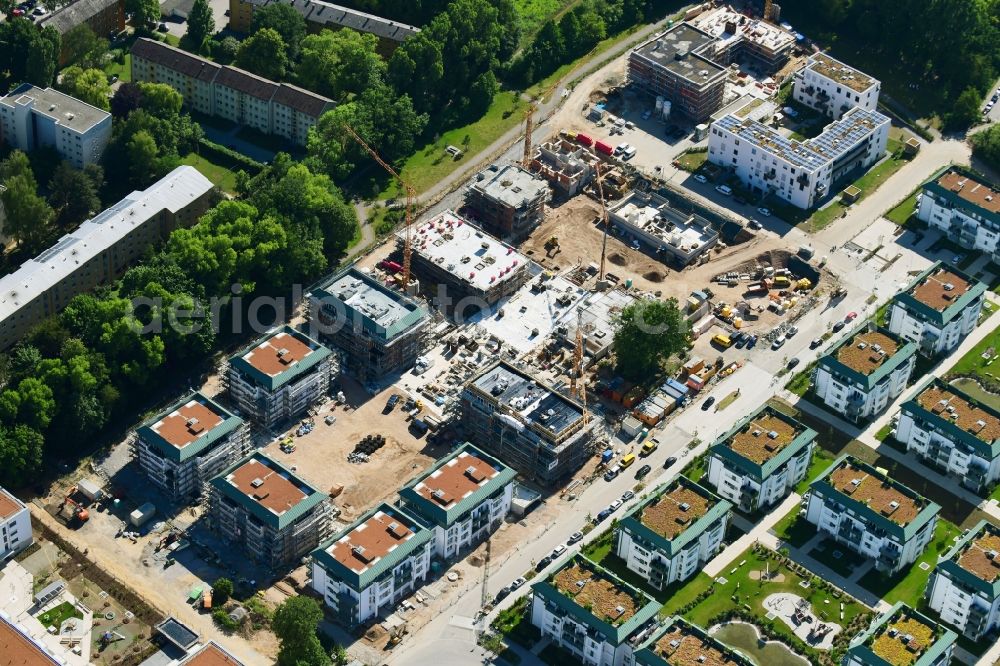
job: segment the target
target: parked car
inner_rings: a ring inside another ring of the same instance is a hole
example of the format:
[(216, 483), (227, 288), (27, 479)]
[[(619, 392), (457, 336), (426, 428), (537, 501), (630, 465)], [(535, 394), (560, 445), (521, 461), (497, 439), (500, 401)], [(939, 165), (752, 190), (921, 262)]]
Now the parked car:
[(677, 457), (675, 456), (671, 456), (666, 459), (664, 463), (663, 468), (666, 469), (670, 467), (677, 462)]
[(527, 582), (525, 578), (521, 577), (517, 577), (509, 586), (510, 590), (513, 591), (521, 587)]
[(758, 340), (758, 336), (753, 334), (745, 347), (749, 350), (754, 348)]
[(694, 177), (695, 180), (701, 183), (707, 183), (708, 181), (706, 177), (702, 174), (695, 174)]
[(535, 569), (538, 572), (542, 571), (546, 567), (551, 563), (553, 558), (549, 555), (546, 555), (536, 564)]
[(771, 350), (777, 350), (783, 346), (785, 342), (785, 336), (780, 336), (774, 340), (771, 346)]
[(846, 321), (840, 320), (835, 323), (832, 328), (833, 332), (838, 332), (843, 329), (846, 325)]
[(800, 361), (797, 357), (793, 357), (788, 361), (787, 366), (790, 370), (798, 365)]
[(578, 531), (573, 533), (569, 538), (567, 542), (569, 544), (574, 544), (582, 540), (583, 536), (583, 533)]
[(702, 411), (707, 411), (715, 402), (715, 396), (710, 396), (703, 402), (701, 407)]
[(607, 481), (611, 481), (616, 478), (619, 472), (618, 466), (617, 465), (606, 471), (603, 478)]
[(567, 550), (567, 546), (563, 544), (557, 545), (549, 556), (553, 559), (557, 558), (563, 554)]
[(385, 406), (385, 412), (392, 411), (399, 402), (401, 397), (397, 394), (392, 394), (388, 399)]
[(621, 507), (623, 503), (621, 499), (616, 499), (607, 507), (612, 513), (616, 511)]
[(811, 341), (809, 347), (811, 349), (815, 349), (822, 345), (824, 343), (823, 342), (822, 338), (816, 338)]
[(723, 184), (718, 186), (714, 189), (720, 193), (726, 196), (731, 196), (733, 191), (729, 186)]
[(786, 339), (792, 337), (798, 333), (799, 329), (793, 325), (788, 328), (785, 334)]
[(651, 112), (647, 109), (641, 116), (642, 120), (648, 120), (651, 116)]
[(740, 205), (746, 205), (747, 203), (746, 199), (739, 195), (738, 195), (734, 197), (734, 202)]
[(845, 322), (849, 322), (852, 321), (858, 317), (857, 313), (853, 311), (852, 311), (847, 314), (845, 318)]
[(637, 479), (641, 479), (647, 475), (651, 470), (651, 466), (647, 464), (640, 467), (636, 472), (634, 478)]
[(763, 228), (760, 222), (753, 218), (748, 218), (748, 227), (753, 230), (759, 230)]
[(771, 215), (771, 211), (768, 208), (764, 207), (760, 207), (758, 208), (757, 209), (758, 213), (765, 217), (769, 217)]
[(629, 490), (622, 494), (621, 500), (622, 502), (626, 502), (634, 498), (635, 496), (634, 492), (630, 490)]
[(606, 519), (612, 513), (607, 507), (597, 514), (596, 521), (594, 522), (599, 523)]
[(495, 597), (494, 602), (495, 604), (498, 603), (508, 596), (512, 590), (509, 586), (505, 586), (499, 590)]

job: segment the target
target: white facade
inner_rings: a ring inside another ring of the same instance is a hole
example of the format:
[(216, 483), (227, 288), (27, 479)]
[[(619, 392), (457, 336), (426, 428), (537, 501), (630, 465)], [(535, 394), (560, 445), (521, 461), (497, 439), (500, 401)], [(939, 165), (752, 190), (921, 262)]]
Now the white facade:
[(0, 562), (7, 560), (31, 545), (33, 541), (31, 525), (30, 512), (24, 504), (0, 486)]
[(953, 350), (976, 328), (982, 309), (986, 285), (960, 271), (941, 262), (937, 262), (919, 275), (906, 289), (895, 296), (890, 307), (888, 328), (890, 332), (902, 338), (918, 344), (921, 353), (927, 356), (941, 356)]
[(709, 485), (713, 487), (718, 495), (732, 502), (737, 506), (746, 507), (746, 496), (753, 498), (753, 508), (761, 508), (773, 505), (784, 499), (807, 474), (814, 446), (811, 442), (806, 448), (761, 481), (752, 475), (731, 465), (727, 465), (725, 460), (716, 456), (710, 456), (707, 476)]
[(898, 301), (892, 303), (888, 327), (891, 332), (905, 339), (921, 344), (921, 349), (926, 351), (929, 355), (941, 355), (954, 349), (976, 328), (984, 299), (980, 297), (966, 307), (954, 318), (943, 324), (923, 316), (918, 312), (910, 309)]
[(835, 119), (839, 119), (853, 107), (873, 111), (877, 108), (880, 89), (879, 81), (844, 64), (823, 53), (811, 55), (807, 66), (795, 73), (794, 80), (793, 98), (798, 102), (817, 110)]
[(607, 639), (599, 632), (590, 631), (588, 625), (550, 605), (537, 594), (532, 597), (531, 616), (531, 623), (540, 629), (543, 636), (548, 638), (555, 644), (577, 657), (581, 663), (590, 666), (626, 666), (631, 663), (633, 650), (631, 644), (625, 643), (617, 645)]
[(930, 608), (938, 613), (942, 621), (955, 627), (973, 640), (977, 640), (985, 633), (1000, 626), (1000, 596), (991, 598), (982, 591), (978, 591), (943, 573), (939, 570), (932, 576), (929, 586), (928, 601)]
[(1000, 260), (1000, 190), (994, 185), (967, 171), (950, 167), (943, 170), (925, 184), (916, 212), (917, 218), (947, 235), (949, 239), (966, 248), (988, 253), (994, 261)]
[(1000, 480), (1000, 457), (986, 458), (970, 448), (957, 443), (925, 421), (905, 410), (901, 411), (896, 434), (896, 439), (905, 445), (908, 451), (915, 452), (922, 458), (946, 469), (948, 473), (959, 477), (965, 485), (980, 485), (991, 486)]
[(942, 620), (956, 628), (972, 641), (980, 641), (988, 634), (1000, 627), (1000, 528), (982, 520), (978, 525), (965, 533), (939, 561), (928, 583), (926, 595), (930, 607), (939, 614)]
[(78, 168), (98, 162), (111, 136), (112, 124), (111, 114), (51, 88), (42, 89), (26, 84), (17, 88), (8, 95), (0, 99), (0, 138), (10, 146), (27, 152), (39, 147), (46, 146), (54, 148), (62, 158)]
[(844, 377), (831, 372), (829, 368), (821, 366), (817, 368), (814, 383), (816, 396), (825, 404), (836, 412), (846, 415), (855, 422), (866, 420), (882, 412), (890, 402), (901, 395), (907, 384), (915, 364), (915, 356), (895, 370), (888, 376), (870, 389), (865, 388)]
[(433, 525), (433, 542), (435, 556), (444, 559), (449, 559), (455, 556), (463, 549), (477, 546), (488, 536), (510, 511), (513, 491), (513, 483), (508, 483), (496, 498), (488, 498), (473, 508), (459, 520), (449, 526)]
[(720, 550), (724, 539), (728, 518), (728, 513), (715, 522), (672, 557), (652, 543), (624, 529), (616, 530), (615, 552), (618, 557), (624, 560), (628, 569), (636, 573), (657, 589), (662, 589), (674, 582), (687, 580), (698, 573)]

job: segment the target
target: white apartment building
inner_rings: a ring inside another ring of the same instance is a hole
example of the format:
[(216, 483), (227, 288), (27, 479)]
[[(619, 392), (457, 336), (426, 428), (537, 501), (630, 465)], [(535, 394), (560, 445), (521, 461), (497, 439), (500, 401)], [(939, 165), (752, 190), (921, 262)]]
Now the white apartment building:
[(951, 352), (976, 328), (981, 311), (987, 286), (955, 268), (937, 262), (918, 276), (907, 289), (897, 294), (893, 299), (889, 314), (888, 330), (902, 338), (918, 344), (920, 352), (928, 356), (939, 356)]
[(860, 555), (873, 560), (877, 569), (890, 576), (902, 570), (916, 560), (933, 537), (940, 507), (906, 487), (894, 481), (875, 468), (846, 454), (839, 458), (810, 486), (806, 519), (829, 537)]
[(853, 422), (858, 423), (871, 419), (885, 409), (889, 403), (902, 393), (910, 379), (915, 366), (917, 346), (870, 322), (865, 322), (862, 326), (843, 338), (829, 353), (818, 361), (813, 377), (812, 387), (816, 397), (833, 410)]
[(733, 505), (682, 475), (675, 480), (663, 486), (634, 508), (619, 522), (615, 531), (615, 554), (625, 562), (628, 569), (636, 573), (657, 589), (663, 589), (675, 582), (687, 580), (698, 573), (718, 552), (722, 545)]
[(515, 471), (470, 444), (466, 443), (438, 462), (430, 469), (409, 482), (400, 492), (400, 505), (429, 524), (433, 533), (433, 555), (445, 561), (475, 548), (500, 526), (511, 507)]
[(805, 209), (812, 207), (828, 196), (837, 182), (855, 169), (868, 169), (886, 153), (890, 119), (877, 111), (855, 108), (827, 126), (819, 136), (801, 141), (787, 138), (771, 127), (752, 119), (742, 119), (731, 113), (711, 124), (708, 159), (712, 163), (731, 170), (754, 195), (774, 195), (797, 207)]
[(622, 666), (633, 663), (634, 655), (640, 644), (656, 627), (657, 616), (661, 605), (645, 593), (630, 586), (603, 568), (578, 554), (563, 563), (545, 579), (532, 585), (531, 622), (554, 644), (573, 655), (579, 663), (588, 666)]
[(784, 499), (807, 474), (817, 433), (789, 416), (766, 404), (741, 420), (727, 433), (719, 438), (710, 449), (706, 481), (722, 497), (730, 501), (742, 511), (749, 513), (775, 505)]
[(891, 666), (895, 664), (906, 664), (910, 666), (946, 666), (951, 663), (955, 651), (957, 634), (899, 601), (889, 611), (873, 620), (870, 626), (851, 640), (841, 663), (845, 666)]
[(988, 634), (1000, 629), (1000, 528), (984, 520), (963, 535), (939, 562), (927, 585), (927, 597), (930, 608), (938, 613), (942, 621), (954, 627), (971, 640), (980, 641)]
[(852, 108), (859, 108), (869, 111), (876, 111), (880, 90), (880, 82), (872, 77), (849, 66), (821, 52), (810, 56), (807, 65), (794, 74), (793, 99), (834, 119), (839, 119)]
[(217, 192), (212, 183), (193, 167), (180, 166), (143, 191), (136, 191), (58, 240), (55, 244), (33, 259), (27, 261), (16, 271), (0, 278), (0, 351), (12, 345), (43, 319), (59, 312), (74, 296), (115, 280), (150, 247), (158, 245), (176, 228), (193, 224), (202, 213), (216, 202)]
[(930, 377), (912, 398), (902, 405), (895, 436), (898, 441), (906, 445), (907, 451), (916, 453), (924, 461), (958, 478), (963, 485), (976, 492), (992, 488), (1000, 479), (1000, 412), (935, 377)]
[(134, 453), (143, 472), (149, 480), (175, 502), (180, 502), (200, 496), (209, 480), (250, 453), (252, 446), (249, 424), (200, 393), (194, 392), (147, 421), (135, 431)]
[(966, 248), (981, 251), (990, 255), (994, 262), (1000, 261), (1000, 188), (972, 172), (960, 167), (953, 166), (943, 168), (924, 184), (916, 214), (918, 219), (943, 232), (953, 241)]
[(411, 595), (425, 582), (430, 571), (433, 549), (433, 532), (418, 518), (397, 507), (382, 503), (315, 550), (312, 557), (312, 588), (320, 594), (338, 622), (344, 626), (353, 629), (393, 611), (399, 602)]
[(14, 556), (32, 544), (33, 540), (30, 513), (25, 504), (0, 486), (0, 563)]
[(235, 123), (253, 128), (263, 133), (281, 136), (298, 145), (305, 145), (310, 128), (316, 124), (320, 116), (335, 105), (333, 100), (287, 83), (277, 83), (243, 70), (230, 66), (223, 66), (155, 40), (143, 38), (136, 41), (132, 48), (131, 72), (134, 81), (165, 83), (181, 93), (189, 107), (202, 113), (223, 118)]
[(112, 124), (112, 114), (51, 88), (38, 88), (28, 84), (22, 84), (0, 99), (0, 139), (10, 146), (27, 152), (43, 146), (54, 148), (62, 158), (78, 168), (98, 162), (111, 136)]
[(297, 417), (327, 394), (335, 369), (332, 352), (323, 345), (287, 325), (258, 340), (229, 359), (225, 382), (231, 398), (242, 414), (266, 428)]

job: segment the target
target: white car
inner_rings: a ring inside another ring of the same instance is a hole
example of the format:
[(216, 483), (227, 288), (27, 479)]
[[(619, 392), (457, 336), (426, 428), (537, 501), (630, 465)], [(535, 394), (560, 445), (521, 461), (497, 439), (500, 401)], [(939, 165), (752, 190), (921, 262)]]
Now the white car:
[(769, 217), (771, 215), (771, 211), (767, 208), (763, 207), (759, 207), (757, 210), (759, 214), (760, 214), (765, 217)]
[(726, 185), (718, 185), (715, 189), (722, 194), (726, 196), (732, 196), (732, 189)]
[(567, 550), (567, 546), (563, 544), (560, 544), (552, 551), (551, 556), (553, 559), (557, 558), (563, 554)]
[(526, 583), (526, 579), (522, 577), (518, 577), (509, 585), (509, 589), (512, 591), (517, 589)]
[(776, 350), (783, 346), (785, 342), (785, 336), (779, 336), (772, 344), (771, 349)]
[(607, 508), (612, 512), (616, 511), (617, 509), (621, 507), (623, 503), (620, 499), (617, 499), (611, 503)]
[(695, 174), (694, 177), (695, 180), (701, 183), (706, 183), (708, 182), (706, 176), (705, 176), (701, 174)]
[(618, 155), (623, 154), (629, 147), (628, 143), (623, 142), (616, 147), (613, 154)]

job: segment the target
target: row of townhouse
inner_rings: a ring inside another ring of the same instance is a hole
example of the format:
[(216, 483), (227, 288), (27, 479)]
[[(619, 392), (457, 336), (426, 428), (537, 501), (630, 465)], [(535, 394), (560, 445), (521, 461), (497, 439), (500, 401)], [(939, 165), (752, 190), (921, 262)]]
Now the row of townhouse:
[(499, 528), (511, 507), (515, 471), (467, 442), (405, 485), (399, 494), (397, 505), (380, 504), (316, 549), (312, 557), (312, 586), (342, 625), (353, 628), (366, 624), (390, 612), (428, 580), (432, 561), (449, 562), (475, 548)]
[(335, 106), (333, 100), (287, 83), (277, 83), (232, 66), (224, 66), (155, 40), (142, 37), (134, 43), (131, 52), (131, 76), (134, 81), (162, 83), (169, 85), (181, 94), (190, 109), (211, 116), (219, 117), (257, 130), (263, 133), (281, 136), (298, 145), (305, 145), (310, 130), (318, 121), (321, 115)]

